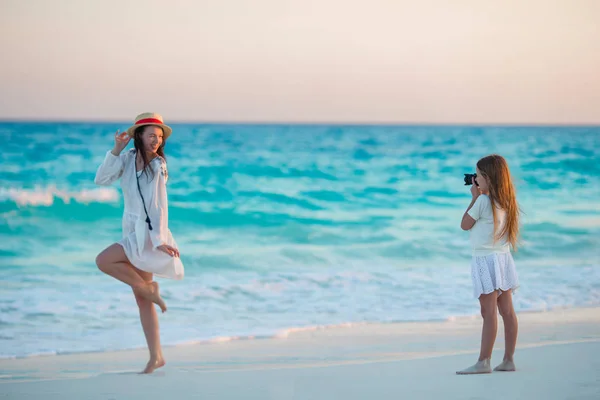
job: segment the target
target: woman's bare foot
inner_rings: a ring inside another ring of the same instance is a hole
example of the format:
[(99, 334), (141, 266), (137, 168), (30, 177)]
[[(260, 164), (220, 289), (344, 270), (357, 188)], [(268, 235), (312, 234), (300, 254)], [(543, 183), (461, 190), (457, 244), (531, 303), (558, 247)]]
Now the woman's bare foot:
[(160, 295), (158, 284), (157, 282), (150, 282), (142, 286), (139, 286), (134, 289), (134, 292), (149, 300), (158, 305), (163, 313), (166, 312), (167, 308), (166, 305)]
[(482, 374), (491, 373), (492, 371), (490, 364), (490, 360), (489, 359), (485, 359), (480, 361), (479, 361), (474, 365), (466, 369), (459, 371), (455, 373), (461, 375), (478, 374)]
[(160, 295), (158, 283), (154, 281), (151, 283), (154, 290), (153, 293), (154, 297), (152, 300), (155, 304), (159, 305), (160, 308), (163, 313), (167, 311), (167, 308), (165, 303), (161, 297)]
[(498, 371), (511, 372), (516, 370), (515, 366), (514, 361), (510, 360), (504, 360), (503, 362), (494, 368), (494, 371)]
[(162, 367), (166, 364), (163, 358), (162, 357), (160, 358), (155, 360), (151, 359), (147, 364), (146, 368), (139, 374), (149, 374), (153, 372), (157, 369)]

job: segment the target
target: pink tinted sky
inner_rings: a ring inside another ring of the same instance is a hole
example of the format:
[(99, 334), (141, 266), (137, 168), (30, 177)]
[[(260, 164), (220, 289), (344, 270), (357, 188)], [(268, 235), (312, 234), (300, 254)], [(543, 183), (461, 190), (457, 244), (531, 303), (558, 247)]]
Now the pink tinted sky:
[(0, 0), (0, 119), (58, 119), (129, 120), (141, 111), (159, 111), (167, 120), (208, 121), (256, 121), (430, 123), (515, 123), (600, 124), (600, 1), (596, 0), (369, 0), (304, 0), (300, 1), (268, 0), (162, 1), (148, 0)]

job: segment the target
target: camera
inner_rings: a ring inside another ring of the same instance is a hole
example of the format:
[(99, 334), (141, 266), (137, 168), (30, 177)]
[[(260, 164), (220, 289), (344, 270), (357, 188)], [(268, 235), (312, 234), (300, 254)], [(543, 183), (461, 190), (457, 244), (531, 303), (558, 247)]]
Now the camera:
[(475, 181), (476, 186), (479, 186), (476, 180), (477, 176), (477, 174), (464, 174), (464, 179), (465, 185), (471, 185), (473, 181), (474, 183)]

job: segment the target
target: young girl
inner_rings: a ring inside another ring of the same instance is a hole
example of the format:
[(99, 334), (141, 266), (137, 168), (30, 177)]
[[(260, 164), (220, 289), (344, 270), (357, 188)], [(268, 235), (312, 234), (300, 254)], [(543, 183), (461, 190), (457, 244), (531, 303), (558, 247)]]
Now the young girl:
[(478, 362), (474, 365), (456, 373), (461, 374), (469, 374), (492, 373), (490, 362), (497, 331), (497, 308), (503, 319), (505, 331), (505, 350), (503, 362), (496, 367), (494, 371), (515, 371), (515, 365), (513, 359), (517, 340), (518, 324), (512, 301), (512, 294), (519, 286), (517, 274), (511, 252), (511, 247), (516, 250), (519, 227), (519, 211), (514, 188), (507, 162), (502, 156), (494, 154), (478, 160), (476, 167), (476, 173), (471, 190), (472, 200), (462, 219), (461, 226), (462, 230), (470, 230), (470, 238), (473, 250), (471, 265), (471, 271), (475, 297), (479, 299), (483, 321), (481, 349)]
[[(115, 134), (115, 144), (113, 149), (107, 152), (104, 161), (97, 171), (95, 183), (99, 185), (109, 185), (120, 178), (124, 199), (124, 212), (122, 221), (123, 235), (122, 240), (109, 246), (97, 256), (96, 263), (101, 271), (131, 286), (139, 308), (140, 317), (150, 354), (150, 359), (142, 373), (150, 373), (165, 364), (160, 344), (158, 317), (153, 303), (158, 304), (164, 313), (166, 306), (160, 295), (158, 285), (153, 279), (153, 274), (164, 278), (183, 279), (184, 271), (177, 246), (168, 227), (168, 213), (166, 183), (168, 176), (164, 154), (165, 142), (172, 132), (171, 128), (164, 124), (161, 116), (153, 113), (145, 113), (137, 116), (134, 125), (125, 132)], [(134, 138), (134, 149), (121, 154), (131, 139)]]

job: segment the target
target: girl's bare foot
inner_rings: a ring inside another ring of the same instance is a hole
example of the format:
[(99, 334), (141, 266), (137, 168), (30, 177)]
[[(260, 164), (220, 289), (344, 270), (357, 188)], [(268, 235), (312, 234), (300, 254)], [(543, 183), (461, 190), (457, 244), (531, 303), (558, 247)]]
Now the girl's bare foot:
[(164, 366), (165, 362), (163, 358), (161, 356), (161, 358), (153, 360), (153, 359), (150, 360), (145, 368), (140, 374), (149, 374), (153, 372), (155, 370)]
[(135, 288), (134, 287), (134, 292), (149, 300), (158, 305), (163, 313), (166, 312), (167, 308), (166, 305), (160, 295), (158, 284), (157, 282), (150, 282), (146, 284)]
[(466, 369), (459, 371), (455, 372), (460, 375), (478, 374), (482, 374), (491, 373), (492, 371), (490, 364), (490, 360), (489, 359), (485, 359), (480, 361), (479, 361), (474, 365)]
[(516, 369), (514, 362), (515, 361), (509, 360), (504, 360), (503, 362), (494, 368), (494, 371), (502, 371), (506, 372), (515, 371)]

